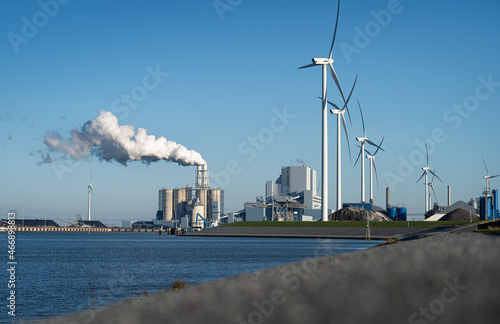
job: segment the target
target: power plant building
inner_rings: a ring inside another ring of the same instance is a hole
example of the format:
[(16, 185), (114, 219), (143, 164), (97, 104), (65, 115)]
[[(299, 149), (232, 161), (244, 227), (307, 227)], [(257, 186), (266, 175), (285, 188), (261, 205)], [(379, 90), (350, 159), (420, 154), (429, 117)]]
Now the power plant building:
[(271, 203), (276, 200), (279, 196), (289, 196), (302, 204), (307, 206), (308, 209), (321, 209), (321, 197), (317, 195), (316, 186), (316, 171), (304, 165), (305, 166), (285, 166), (281, 168), (281, 174), (275, 182), (269, 181), (266, 182), (266, 203)]
[[(158, 199), (158, 210), (156, 216), (156, 221), (167, 221), (180, 223), (182, 219), (187, 217), (193, 227), (203, 227), (203, 220), (210, 222), (218, 222), (224, 212), (224, 190), (217, 188), (210, 188), (209, 183), (209, 176), (208, 169), (206, 165), (197, 166), (195, 174), (195, 188), (188, 186), (181, 188), (163, 188), (159, 190)], [(199, 214), (203, 219), (199, 218)]]

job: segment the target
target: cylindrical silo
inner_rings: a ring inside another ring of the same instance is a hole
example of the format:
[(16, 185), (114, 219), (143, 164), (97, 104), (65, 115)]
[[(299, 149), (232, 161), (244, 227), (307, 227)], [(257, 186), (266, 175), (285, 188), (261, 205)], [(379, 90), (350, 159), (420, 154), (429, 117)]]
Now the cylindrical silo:
[(202, 212), (203, 217), (206, 217), (207, 213), (207, 190), (205, 189), (196, 189), (196, 197), (198, 200), (199, 204), (203, 206), (203, 214)]
[(175, 192), (174, 198), (175, 216), (175, 220), (179, 220), (186, 215), (186, 208), (185, 210), (186, 205), (185, 203), (187, 200), (186, 189), (176, 189)]
[(211, 219), (215, 221), (220, 219), (220, 189), (210, 189), (208, 192), (208, 215)]
[(164, 193), (164, 203), (163, 220), (167, 221), (171, 221), (173, 216), (173, 189), (167, 189)]
[(193, 207), (192, 214), (191, 222), (192, 226), (193, 227), (199, 227), (203, 228), (204, 226), (204, 224), (203, 219), (197, 217), (198, 214), (202, 216), (203, 217), (205, 217), (205, 215), (203, 214), (205, 206), (197, 204)]

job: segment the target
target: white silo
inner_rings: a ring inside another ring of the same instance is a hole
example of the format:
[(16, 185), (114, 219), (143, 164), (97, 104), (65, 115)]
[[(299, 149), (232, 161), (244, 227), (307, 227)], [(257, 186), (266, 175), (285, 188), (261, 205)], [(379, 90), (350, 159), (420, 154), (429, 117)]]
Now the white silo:
[(207, 198), (207, 192), (209, 192), (205, 189), (197, 189), (196, 192), (196, 197), (199, 203), (199, 204), (203, 206), (203, 214), (202, 212), (203, 217), (206, 217), (207, 213), (207, 207), (208, 203)]
[(171, 221), (173, 216), (173, 189), (166, 189), (164, 193), (164, 201), (163, 220), (167, 221)]
[(210, 219), (215, 221), (220, 219), (220, 189), (209, 189), (208, 194), (208, 200), (207, 215)]
[(204, 226), (204, 224), (203, 219), (197, 217), (198, 214), (202, 216), (203, 217), (205, 217), (204, 212), (204, 206), (197, 203), (193, 206), (191, 222), (193, 228), (194, 227), (203, 228)]
[(175, 217), (176, 221), (182, 219), (180, 218), (186, 216), (186, 203), (188, 199), (187, 198), (186, 189), (180, 188), (182, 189), (175, 189), (174, 198)]

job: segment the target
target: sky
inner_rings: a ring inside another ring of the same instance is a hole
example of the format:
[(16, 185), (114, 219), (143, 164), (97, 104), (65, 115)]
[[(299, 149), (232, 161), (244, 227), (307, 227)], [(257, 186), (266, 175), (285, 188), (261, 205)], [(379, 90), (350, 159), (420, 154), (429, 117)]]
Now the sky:
[[(124, 164), (102, 161), (97, 156), (41, 164), (45, 133), (57, 131), (67, 139), (72, 131), (98, 116), (101, 110), (112, 111), (120, 124), (147, 129), (152, 136), (162, 136), (199, 153), (207, 161), (212, 185), (225, 189), (225, 212), (242, 210), (244, 203), (264, 194), (266, 180), (277, 180), (282, 166), (305, 164), (321, 173), (321, 68), (299, 69), (314, 57), (328, 57), (337, 11), (337, 1), (316, 0), (96, 1), (59, 0), (23, 1), (8, 0), (0, 3), (0, 144), (1, 158), (0, 217), (13, 209), (26, 218), (68, 219), (87, 214), (87, 188), (91, 175), (95, 194), (92, 203), (92, 218), (119, 226), (121, 220), (150, 220), (156, 215), (159, 189), (193, 185), (195, 167), (160, 161), (149, 164), (134, 161)], [(368, 139), (378, 142), (385, 136), (383, 151), (376, 154), (378, 182), (374, 189), (375, 204), (385, 206), (385, 187), (391, 188), (391, 204), (404, 204), (410, 213), (424, 213), (424, 182), (416, 183), (425, 165), (425, 142), (429, 150), (430, 166), (443, 181), (433, 181), (439, 203), (447, 205), (447, 185), (452, 187), (452, 202), (480, 197), (485, 186), (483, 157), (491, 175), (500, 174), (499, 155), (496, 132), (500, 111), (500, 2), (493, 0), (464, 1), (394, 0), (343, 1), (332, 59), (345, 94), (359, 76), (349, 107), (352, 123), (348, 123), (351, 161), (344, 134), (342, 138), (342, 202), (360, 202), (360, 164), (353, 166), (359, 150), (355, 138), (363, 135), (357, 99), (362, 106)], [(336, 204), (336, 117), (329, 114), (329, 206)], [(332, 79), (328, 75), (328, 99), (339, 104), (342, 100)], [(492, 179), (491, 188), (498, 188), (498, 179)], [(369, 167), (365, 164), (368, 187)]]

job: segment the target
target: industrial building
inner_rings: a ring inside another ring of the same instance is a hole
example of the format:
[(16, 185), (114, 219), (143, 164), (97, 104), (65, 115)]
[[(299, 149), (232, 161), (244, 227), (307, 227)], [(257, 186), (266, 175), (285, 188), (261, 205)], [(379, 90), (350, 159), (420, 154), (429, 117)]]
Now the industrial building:
[(185, 227), (189, 226), (194, 227), (203, 227), (208, 223), (217, 223), (220, 219), (224, 212), (224, 191), (218, 188), (210, 188), (209, 181), (209, 173), (207, 165), (198, 165), (195, 174), (195, 184), (194, 188), (188, 185), (183, 188), (175, 188), (171, 189), (163, 188), (159, 190), (158, 199), (158, 210), (156, 216), (156, 222), (170, 227), (175, 227), (178, 223)]
[(321, 209), (321, 197), (317, 196), (316, 183), (316, 171), (304, 165), (302, 166), (285, 166), (281, 168), (281, 174), (274, 183), (271, 181), (266, 181), (266, 203), (271, 203), (277, 200), (280, 196), (284, 197), (289, 196), (299, 203), (308, 206), (305, 208), (314, 209)]
[(265, 198), (261, 197), (257, 197), (256, 202), (248, 202), (244, 204), (244, 219), (247, 221), (308, 221), (319, 220), (321, 216), (321, 197), (317, 196), (316, 171), (304, 165), (302, 166), (282, 166), (280, 175), (275, 182), (271, 181), (267, 181), (265, 185)]

